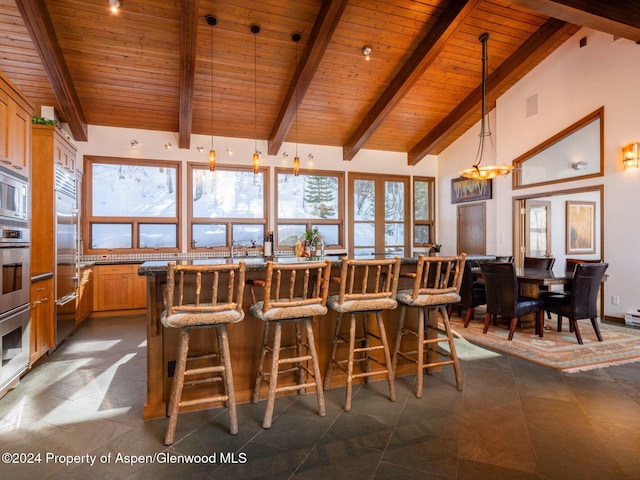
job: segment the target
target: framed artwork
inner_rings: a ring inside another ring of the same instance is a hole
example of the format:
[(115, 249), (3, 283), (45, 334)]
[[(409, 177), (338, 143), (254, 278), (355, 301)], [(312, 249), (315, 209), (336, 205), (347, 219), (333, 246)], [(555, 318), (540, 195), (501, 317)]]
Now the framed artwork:
[(566, 254), (585, 254), (596, 253), (595, 238), (595, 218), (596, 202), (574, 201), (566, 201)]
[(460, 177), (451, 180), (451, 203), (453, 204), (491, 199), (492, 197), (492, 180), (477, 180)]

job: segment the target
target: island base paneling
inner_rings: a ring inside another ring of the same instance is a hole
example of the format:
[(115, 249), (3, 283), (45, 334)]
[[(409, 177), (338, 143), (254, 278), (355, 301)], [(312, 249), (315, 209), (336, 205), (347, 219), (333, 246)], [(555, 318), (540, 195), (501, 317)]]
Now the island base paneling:
[[(166, 416), (172, 381), (172, 372), (177, 356), (178, 337), (179, 333), (176, 329), (167, 329), (160, 323), (160, 315), (163, 309), (162, 301), (166, 275), (162, 273), (147, 274), (147, 391), (147, 400), (143, 410), (144, 419)], [(228, 330), (236, 399), (236, 403), (246, 403), (251, 401), (261, 346), (263, 327), (262, 321), (248, 313), (250, 307), (253, 302), (250, 287), (246, 288), (243, 305), (247, 313), (242, 322), (228, 325)], [(329, 311), (326, 316), (314, 318), (313, 326), (321, 372), (324, 377), (329, 360), (329, 356), (336, 320), (336, 312)], [(191, 333), (190, 354), (199, 354), (210, 353), (216, 344), (215, 332), (210, 329), (196, 329)], [(385, 312), (384, 319), (390, 346), (394, 345), (396, 334), (399, 309)], [(346, 382), (346, 374), (337, 368), (332, 375), (331, 388), (342, 387)], [(401, 376), (415, 373), (415, 364), (401, 361), (398, 366), (397, 376)], [(203, 389), (211, 386), (197, 386), (190, 389), (185, 388), (184, 399), (203, 396)], [(264, 272), (248, 270), (246, 279), (259, 279), (264, 276)], [(220, 405), (215, 403), (210, 405), (200, 405), (182, 410), (200, 410)], [(386, 380), (386, 375), (382, 373), (371, 378), (372, 382)], [(282, 340), (293, 341), (293, 332), (287, 332)], [(260, 398), (266, 398), (267, 385), (263, 384)], [(406, 279), (400, 278), (400, 288), (409, 288), (408, 284), (402, 284)], [(412, 265), (403, 265), (403, 269), (411, 269)], [(376, 318), (369, 318), (369, 322), (372, 326)], [(408, 321), (415, 321), (414, 317), (408, 315)], [(255, 297), (260, 300), (258, 290)]]

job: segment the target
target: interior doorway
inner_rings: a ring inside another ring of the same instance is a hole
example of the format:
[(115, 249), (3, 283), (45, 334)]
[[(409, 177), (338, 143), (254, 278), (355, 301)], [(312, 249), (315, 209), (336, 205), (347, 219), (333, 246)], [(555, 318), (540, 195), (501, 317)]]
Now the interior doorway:
[(486, 255), (486, 206), (484, 202), (465, 205), (461, 205), (457, 207), (457, 251), (459, 255), (462, 252), (469, 254)]
[(526, 217), (524, 221), (525, 229), (525, 246), (526, 256), (531, 257), (547, 257), (551, 256), (551, 202), (530, 199), (525, 201), (525, 212)]

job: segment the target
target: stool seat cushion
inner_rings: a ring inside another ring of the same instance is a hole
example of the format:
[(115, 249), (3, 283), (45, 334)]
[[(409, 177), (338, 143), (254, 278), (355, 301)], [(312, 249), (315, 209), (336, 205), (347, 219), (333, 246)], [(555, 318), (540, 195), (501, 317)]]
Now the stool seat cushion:
[(338, 295), (334, 295), (327, 298), (327, 303), (332, 310), (341, 313), (366, 312), (371, 311), (390, 310), (397, 308), (397, 302), (395, 298), (364, 299), (362, 300), (347, 300), (340, 304)]
[(265, 312), (263, 310), (264, 301), (259, 301), (250, 307), (251, 314), (264, 321), (273, 321), (305, 318), (309, 317), (326, 315), (327, 311), (327, 307), (319, 303), (315, 304), (297, 306), (283, 307), (273, 307)]
[(179, 328), (193, 326), (193, 327), (232, 323), (241, 321), (244, 317), (244, 311), (232, 310), (225, 310), (217, 312), (201, 313), (177, 312), (168, 316), (164, 310), (161, 315), (161, 321), (165, 327)]
[(402, 290), (397, 293), (397, 299), (401, 304), (418, 307), (449, 304), (460, 302), (461, 298), (459, 294), (455, 292), (450, 292), (438, 294), (419, 294), (416, 298), (412, 298), (412, 290)]

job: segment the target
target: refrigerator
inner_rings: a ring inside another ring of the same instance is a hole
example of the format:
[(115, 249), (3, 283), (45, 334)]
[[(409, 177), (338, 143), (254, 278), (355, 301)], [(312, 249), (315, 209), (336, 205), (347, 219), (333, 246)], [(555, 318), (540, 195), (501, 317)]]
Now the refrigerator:
[(55, 347), (59, 346), (75, 329), (75, 311), (79, 276), (78, 235), (78, 210), (76, 200), (76, 179), (74, 174), (61, 167), (56, 167), (54, 192), (55, 210), (55, 269), (54, 273), (55, 303)]

